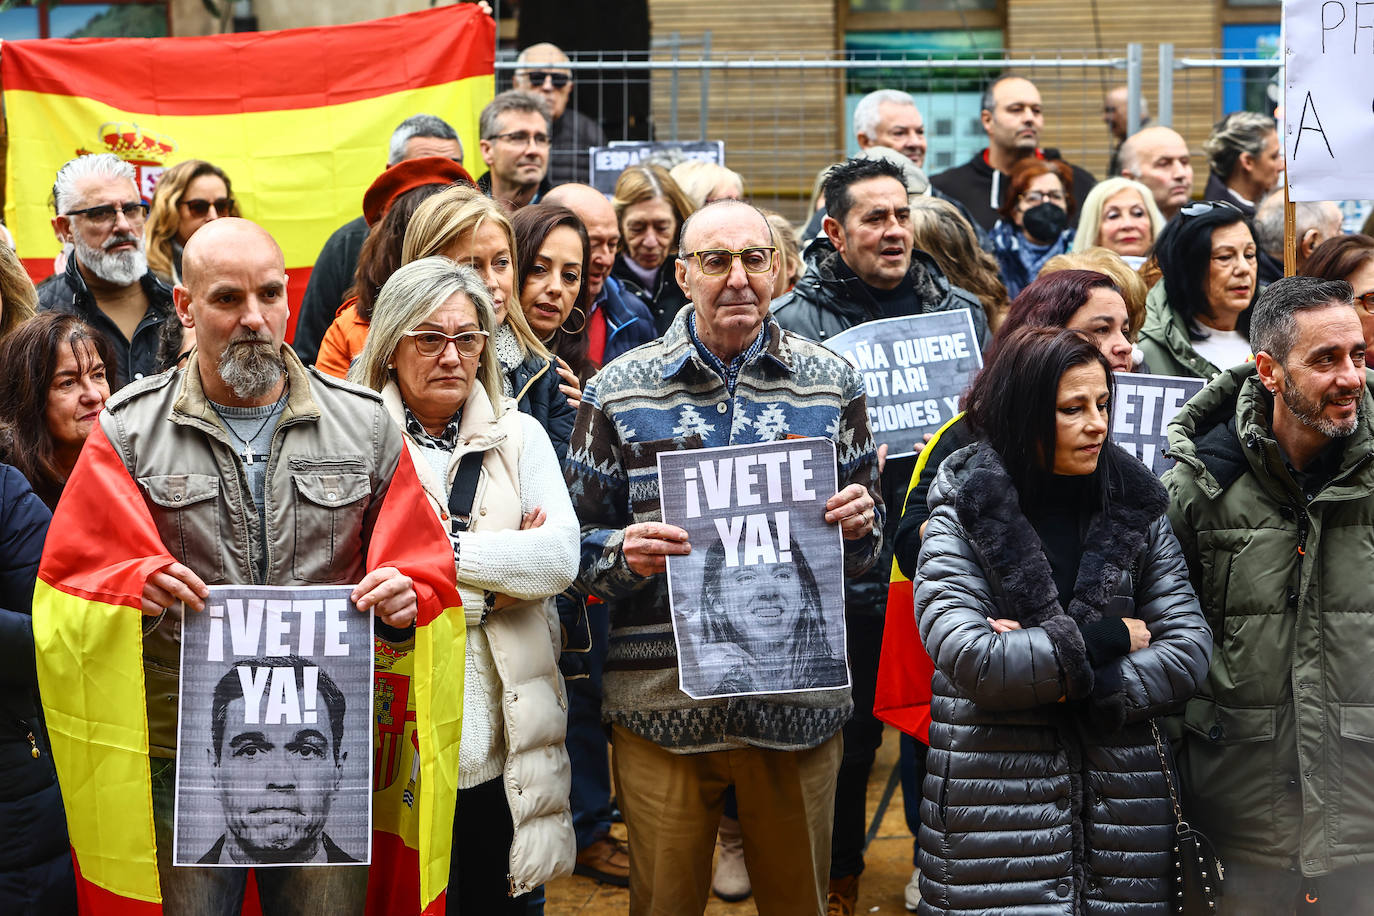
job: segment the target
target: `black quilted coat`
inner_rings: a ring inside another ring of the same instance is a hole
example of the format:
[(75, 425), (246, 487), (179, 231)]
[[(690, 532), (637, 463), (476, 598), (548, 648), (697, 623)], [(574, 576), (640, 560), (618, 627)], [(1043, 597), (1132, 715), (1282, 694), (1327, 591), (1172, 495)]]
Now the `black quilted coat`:
[[(1068, 914), (1164, 916), (1171, 872), (1172, 811), (1148, 720), (1189, 698), (1207, 674), (1212, 639), (1164, 511), (1168, 500), (1160, 483), (1136, 460), (1124, 457), (1106, 509), (1085, 520), (1085, 540), (1074, 596), (1063, 609), (1040, 539), (1022, 512), (1012, 480), (995, 451), (981, 442), (949, 456), (931, 489), (932, 516), (920, 551), (916, 611), (922, 639), (935, 664), (929, 758), (921, 808), (920, 855), (921, 913), (998, 916)], [(1106, 614), (1141, 618), (1153, 637), (1149, 646), (1093, 669), (1078, 626)], [(987, 617), (1016, 619), (1024, 629), (995, 635)]]

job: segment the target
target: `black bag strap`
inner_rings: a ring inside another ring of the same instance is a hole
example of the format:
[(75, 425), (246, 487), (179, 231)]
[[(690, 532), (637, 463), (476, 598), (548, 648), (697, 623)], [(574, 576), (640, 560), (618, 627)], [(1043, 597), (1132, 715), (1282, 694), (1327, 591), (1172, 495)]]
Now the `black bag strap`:
[(450, 492), (448, 505), (451, 529), (455, 533), (467, 531), (470, 525), (471, 514), (484, 456), (484, 452), (479, 450), (467, 453), (460, 460)]

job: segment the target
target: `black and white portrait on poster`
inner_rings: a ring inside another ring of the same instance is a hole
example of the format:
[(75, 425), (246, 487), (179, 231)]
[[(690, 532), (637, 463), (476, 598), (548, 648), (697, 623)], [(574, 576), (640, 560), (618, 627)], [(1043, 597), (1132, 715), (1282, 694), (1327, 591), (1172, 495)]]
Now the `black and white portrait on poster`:
[(373, 670), (372, 615), (360, 613), (350, 600), (351, 586), (312, 588), (212, 586), (204, 612), (186, 611), (183, 623), (173, 864), (179, 865), (250, 867), (371, 862), (371, 734)]
[(843, 548), (839, 526), (824, 522), (824, 505), (838, 488), (835, 444), (820, 437), (658, 454), (663, 521), (688, 531), (691, 554), (666, 559), (670, 604), (679, 662), (680, 690), (695, 699), (848, 687), (843, 598)]
[(1204, 379), (1115, 372), (1115, 394), (1111, 408), (1113, 441), (1134, 455), (1158, 476), (1162, 476), (1175, 462), (1164, 453), (1167, 446), (1167, 428), (1186, 402), (1207, 384)]
[(959, 399), (983, 363), (971, 314), (967, 308), (941, 312), (863, 322), (829, 338), (824, 344), (857, 368), (864, 382), (869, 424), (876, 445), (888, 445), (888, 458), (910, 455), (926, 434), (936, 432), (959, 412)]

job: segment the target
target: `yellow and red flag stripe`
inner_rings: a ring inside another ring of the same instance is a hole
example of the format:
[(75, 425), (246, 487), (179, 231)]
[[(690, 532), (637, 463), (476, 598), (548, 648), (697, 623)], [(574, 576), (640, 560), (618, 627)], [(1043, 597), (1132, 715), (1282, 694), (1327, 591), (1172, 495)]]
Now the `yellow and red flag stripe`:
[[(894, 557), (891, 569), (883, 638), (875, 694), (874, 717), (927, 743), (930, 723), (931, 682), (934, 666), (922, 643), (914, 614), (914, 585), (901, 571)], [(904, 512), (912, 491), (926, 469), (928, 459), (941, 436), (964, 415), (960, 412), (937, 431), (918, 457), (903, 504)]]
[(360, 215), (364, 192), (386, 166), (388, 136), (404, 118), (424, 111), (453, 123), (464, 143), (466, 169), (476, 176), (483, 170), (478, 145), (478, 116), (493, 94), (495, 23), (474, 4), (457, 4), (362, 23), (271, 32), (151, 39), (54, 39), (5, 42), (0, 69), (8, 131), (5, 220), (18, 241), (18, 253), (35, 281), (48, 276), (60, 248), (51, 231), (51, 191), (57, 168), (82, 152), (113, 152), (136, 166), (141, 195), (148, 200), (163, 169), (191, 157), (211, 161), (228, 172), (241, 214), (262, 224), (282, 244), (288, 269), (290, 302), (298, 304), (321, 246), (335, 229)]
[[(141, 594), (148, 575), (172, 562), (139, 489), (100, 427), (91, 434), (57, 508), (45, 547), (34, 598), (34, 630), (39, 680), (55, 763), (63, 793), (83, 915), (158, 916), (162, 911), (156, 860), (143, 663)], [(449, 542), (428, 504), (404, 450), (370, 537), (366, 566), (395, 565), (414, 580), (419, 607), (415, 643), (417, 739), (423, 749), (414, 849), (410, 856), (396, 856), (398, 843), (386, 834), (387, 819), (375, 811), (373, 872), (388, 875), (395, 893), (371, 906), (369, 912), (391, 914), (442, 914), (455, 801), (465, 631)]]

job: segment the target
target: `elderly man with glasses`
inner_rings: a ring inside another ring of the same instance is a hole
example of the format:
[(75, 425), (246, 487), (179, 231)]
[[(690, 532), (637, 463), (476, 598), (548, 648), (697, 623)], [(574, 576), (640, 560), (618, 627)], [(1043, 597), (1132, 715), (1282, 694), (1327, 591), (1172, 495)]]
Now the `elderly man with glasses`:
[(682, 227), (675, 277), (693, 305), (680, 311), (664, 336), (609, 363), (587, 384), (565, 468), (583, 534), (579, 587), (606, 602), (611, 620), (602, 713), (611, 724), (614, 775), (630, 844), (630, 914), (700, 914), (707, 903), (714, 843), (728, 785), (735, 784), (748, 871), (761, 913), (818, 913), (825, 909), (836, 774), (841, 758), (840, 728), (853, 710), (849, 689), (807, 690), (785, 694), (694, 700), (681, 691), (666, 575), (666, 556), (692, 553), (686, 530), (661, 522), (656, 454), (663, 449), (704, 448), (781, 440), (793, 436), (826, 436), (836, 444), (840, 490), (825, 503), (825, 519), (844, 537), (844, 571), (854, 576), (870, 568), (880, 552), (884, 516), (862, 382), (850, 365), (818, 344), (782, 330), (768, 311), (780, 261), (765, 217), (747, 203), (721, 199), (698, 210)]
[(489, 170), (478, 179), (478, 188), (510, 212), (539, 201), (551, 187), (547, 175), (551, 142), (552, 119), (548, 103), (538, 95), (516, 89), (498, 94), (482, 111), (479, 122), (481, 155)]
[(516, 61), (521, 67), (513, 76), (513, 88), (541, 95), (549, 105), (552, 122), (551, 136), (552, 146), (549, 170), (549, 183), (554, 186), (575, 182), (588, 182), (590, 173), (590, 147), (606, 145), (606, 137), (601, 126), (569, 103), (574, 84), (572, 72), (565, 66), (568, 62), (568, 56), (555, 45), (546, 42), (530, 46), (519, 54)]
[(149, 206), (141, 200), (132, 166), (112, 154), (78, 156), (64, 164), (57, 173), (52, 194), (56, 213), (52, 223), (57, 237), (73, 247), (64, 270), (39, 286), (39, 308), (75, 315), (102, 332), (111, 341), (119, 364), (112, 389), (172, 367), (191, 342), (174, 316), (172, 290), (148, 270), (143, 229)]

